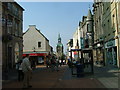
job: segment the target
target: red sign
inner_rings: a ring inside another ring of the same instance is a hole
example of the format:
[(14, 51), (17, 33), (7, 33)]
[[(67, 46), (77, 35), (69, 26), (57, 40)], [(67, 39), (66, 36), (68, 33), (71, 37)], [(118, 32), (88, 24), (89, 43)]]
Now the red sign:
[(77, 53), (77, 51), (75, 51), (74, 54), (75, 56)]
[[(46, 56), (46, 53), (30, 53), (29, 56)], [(23, 54), (23, 56), (26, 56), (26, 54)]]

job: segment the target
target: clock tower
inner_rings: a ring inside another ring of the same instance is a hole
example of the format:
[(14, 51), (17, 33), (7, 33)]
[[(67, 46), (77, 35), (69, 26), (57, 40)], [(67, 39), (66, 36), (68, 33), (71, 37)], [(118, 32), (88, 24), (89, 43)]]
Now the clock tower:
[(63, 44), (61, 42), (61, 38), (59, 33), (58, 38), (58, 42), (56, 48), (56, 52), (58, 59), (61, 59), (63, 54)]

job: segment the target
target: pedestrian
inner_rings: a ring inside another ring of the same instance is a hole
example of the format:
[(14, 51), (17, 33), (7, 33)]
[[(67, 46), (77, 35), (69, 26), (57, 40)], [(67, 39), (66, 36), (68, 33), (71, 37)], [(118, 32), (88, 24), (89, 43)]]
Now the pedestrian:
[(25, 55), (27, 56), (23, 59), (22, 65), (22, 69), (24, 73), (23, 87), (23, 89), (25, 89), (33, 86), (30, 85), (30, 81), (32, 76), (30, 75), (32, 75), (32, 71), (31, 64), (29, 60), (29, 55)]
[(46, 56), (46, 67), (49, 68), (49, 64), (50, 65), (48, 56)]
[(55, 63), (56, 65), (55, 61), (55, 57), (53, 56), (52, 56), (51, 61), (51, 70), (54, 71), (55, 69)]
[(22, 68), (22, 60), (20, 60), (17, 64), (18, 76), (18, 81), (23, 81), (24, 77), (24, 74)]
[(56, 65), (56, 71), (58, 72), (59, 71), (58, 67), (59, 65), (59, 61), (56, 57), (55, 67)]

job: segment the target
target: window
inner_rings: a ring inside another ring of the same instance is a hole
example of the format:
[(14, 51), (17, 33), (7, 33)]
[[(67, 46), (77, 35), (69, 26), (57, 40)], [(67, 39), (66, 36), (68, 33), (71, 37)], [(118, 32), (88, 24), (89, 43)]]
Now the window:
[(89, 28), (90, 28), (88, 23), (87, 26), (87, 32), (89, 32)]
[(113, 20), (112, 25), (113, 30), (115, 26), (115, 24), (114, 17), (115, 19), (114, 13), (112, 18), (113, 18), (112, 22)]
[(7, 22), (7, 32), (10, 34), (12, 34), (12, 19), (8, 19)]
[(38, 48), (42, 47), (41, 46), (41, 42), (38, 42)]
[(19, 22), (17, 21), (15, 21), (15, 35), (18, 36), (19, 34)]
[(9, 2), (7, 6), (7, 7), (11, 12), (12, 8), (12, 3)]

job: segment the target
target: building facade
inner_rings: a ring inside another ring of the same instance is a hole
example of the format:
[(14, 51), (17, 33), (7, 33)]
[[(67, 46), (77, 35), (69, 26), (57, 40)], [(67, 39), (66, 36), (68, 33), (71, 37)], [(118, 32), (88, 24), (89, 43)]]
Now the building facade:
[(104, 65), (112, 65), (120, 67), (119, 66), (119, 61), (120, 63), (119, 58), (119, 33), (118, 35), (119, 29), (119, 21), (118, 23), (119, 17), (118, 18), (119, 10), (119, 2), (113, 2), (115, 1), (110, 2), (106, 2), (102, 1), (104, 2), (95, 2), (94, 5), (94, 38), (95, 36), (94, 41), (95, 43), (94, 44), (96, 55), (94, 52), (94, 54), (96, 58), (96, 60), (101, 61), (105, 62), (104, 63)]
[(40, 32), (41, 31), (37, 29), (35, 25), (29, 25), (29, 27), (27, 31), (23, 34), (23, 56), (26, 56), (26, 54), (29, 54), (31, 58), (31, 60), (35, 61), (37, 64), (41, 64), (44, 63), (45, 65), (46, 61), (46, 56), (50, 53), (51, 53), (52, 48), (49, 44), (49, 40)]
[(67, 43), (67, 59), (70, 59), (71, 54), (70, 51), (72, 49), (73, 45), (73, 39), (70, 39)]
[[(90, 9), (88, 10), (88, 14), (89, 15), (85, 16), (82, 17), (82, 21), (79, 22), (79, 25), (77, 29), (73, 35), (73, 44), (71, 48), (70, 45), (70, 41), (68, 42), (68, 46), (70, 47), (67, 47), (75, 50), (73, 51), (72, 52), (72, 59), (73, 57), (76, 61), (78, 58), (81, 58), (81, 52), (78, 52), (77, 48), (78, 49), (81, 51), (84, 49), (92, 49), (93, 47), (93, 40), (94, 36), (92, 35), (94, 35), (93, 30), (93, 16)], [(84, 56), (85, 59), (87, 56)]]
[(118, 26), (118, 33), (117, 31), (118, 39), (118, 65), (120, 68), (120, 17), (119, 19), (120, 13), (120, 3), (118, 1), (117, 4), (117, 14)]
[(104, 32), (102, 26), (103, 11), (103, 3), (102, 2), (98, 2), (93, 5), (94, 7), (93, 11), (94, 13), (94, 46), (93, 53), (94, 61), (97, 62), (105, 62), (104, 57)]
[(1, 31), (0, 32), (1, 32), (2, 36), (1, 34), (2, 38), (2, 65), (3, 71), (6, 70), (14, 68), (16, 63), (20, 60), (22, 59), (22, 54), (23, 48), (22, 50), (23, 45), (22, 44), (23, 40), (22, 37), (23, 21), (23, 13), (24, 9), (18, 4), (15, 2), (0, 2), (0, 12), (2, 16), (1, 17), (1, 21), (2, 21), (1, 25), (0, 29), (1, 28), (0, 30), (3, 30)]
[(93, 29), (93, 16), (90, 9), (88, 11), (88, 15), (86, 16), (84, 16), (83, 15), (82, 20), (79, 24), (79, 46), (80, 48), (78, 49), (88, 48), (92, 48), (93, 42), (93, 34), (94, 36)]

